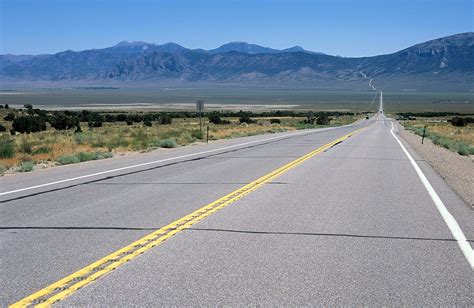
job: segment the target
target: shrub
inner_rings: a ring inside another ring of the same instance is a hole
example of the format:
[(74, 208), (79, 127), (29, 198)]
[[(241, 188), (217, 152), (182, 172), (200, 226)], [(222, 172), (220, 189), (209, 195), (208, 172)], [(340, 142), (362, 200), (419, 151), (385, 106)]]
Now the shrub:
[(200, 130), (194, 130), (193, 132), (192, 130), (191, 136), (197, 139), (202, 140), (204, 137), (204, 135), (202, 131)]
[(168, 114), (166, 113), (162, 113), (159, 118), (159, 121), (158, 119), (159, 124), (167, 125), (168, 124), (172, 124), (172, 117)]
[(81, 152), (77, 154), (77, 156), (80, 162), (83, 162), (92, 160), (96, 160), (97, 158), (97, 153), (91, 152)]
[(196, 138), (191, 135), (188, 131), (185, 131), (178, 136), (177, 141), (176, 139), (177, 144), (182, 145), (187, 145), (187, 144), (195, 142), (195, 140)]
[(72, 164), (82, 162), (102, 159), (109, 158), (113, 156), (113, 154), (109, 152), (81, 152), (75, 155), (68, 155), (60, 157), (57, 161), (62, 165)]
[(12, 121), (16, 118), (15, 117), (14, 113), (10, 112), (12, 113), (8, 113), (4, 118), (5, 121)]
[(113, 153), (109, 152), (97, 152), (96, 155), (97, 153), (96, 159), (104, 159), (113, 157)]
[(58, 158), (57, 161), (62, 165), (64, 165), (78, 163), (80, 162), (79, 158), (75, 155), (66, 155)]
[(0, 176), (3, 176), (4, 175), (6, 171), (6, 167), (2, 164), (0, 164)]
[(152, 126), (152, 122), (148, 120), (144, 120), (144, 122), (143, 122), (145, 126), (151, 127)]
[(474, 148), (470, 149), (469, 145), (468, 145), (465, 143), (459, 143), (457, 150), (457, 152), (458, 154), (466, 156), (471, 154), (471, 151), (474, 151)]
[(127, 115), (125, 114), (118, 114), (116, 118), (117, 121), (124, 122), (127, 120)]
[(214, 112), (213, 112), (208, 115), (209, 122), (215, 124), (221, 124), (222, 122), (222, 120), (219, 114), (220, 113)]
[(92, 128), (102, 127), (103, 123), (104, 122), (99, 120), (97, 121), (89, 121), (88, 124), (89, 127)]
[(32, 152), (32, 146), (30, 142), (25, 138), (24, 137), (21, 141), (20, 146), (20, 152), (22, 152), (26, 154), (31, 154)]
[(243, 116), (239, 118), (239, 122), (241, 123), (245, 123), (250, 124), (255, 122), (247, 115), (243, 115)]
[(15, 146), (14, 139), (11, 138), (7, 136), (0, 136), (0, 158), (10, 158), (14, 156), (15, 154)]
[(105, 117), (105, 122), (113, 123), (117, 121), (117, 116), (110, 114), (106, 114)]
[(50, 153), (52, 150), (52, 148), (51, 147), (43, 146), (33, 150), (32, 153), (33, 155), (42, 154)]
[(76, 126), (76, 130), (73, 132), (76, 134), (81, 133), (83, 132), (81, 128), (79, 121)]
[(316, 124), (319, 125), (328, 125), (332, 119), (328, 116), (324, 114), (323, 114), (319, 116), (318, 117), (316, 120)]
[(281, 122), (281, 120), (279, 119), (270, 119), (270, 123), (273, 124), (280, 124)]
[(175, 140), (173, 139), (163, 139), (165, 140), (160, 140), (158, 143), (160, 147), (165, 148), (173, 148), (177, 147), (177, 144)]
[(84, 144), (85, 138), (84, 134), (81, 132), (74, 134), (74, 140), (76, 144)]
[(153, 143), (153, 138), (147, 132), (147, 131), (142, 128), (141, 128), (134, 130), (131, 134), (132, 141), (131, 139), (131, 141), (133, 150), (144, 150), (149, 148)]
[(449, 122), (454, 126), (456, 126), (461, 127), (466, 125), (466, 122), (464, 118), (458, 117), (453, 117)]
[(127, 147), (130, 143), (127, 139), (122, 137), (123, 136), (116, 136), (111, 138), (107, 141), (106, 146), (110, 152), (113, 149), (121, 147)]
[(50, 117), (49, 122), (54, 129), (61, 130), (70, 129), (78, 125), (79, 121), (79, 119), (72, 116), (69, 116), (63, 113), (56, 113), (54, 116)]
[(32, 161), (25, 161), (21, 163), (18, 170), (20, 172), (29, 172), (33, 170), (34, 168), (35, 163)]
[(6, 127), (1, 124), (0, 125), (0, 132), (6, 132), (7, 128), (6, 130)]
[(46, 123), (44, 118), (37, 116), (21, 116), (19, 117), (14, 119), (12, 125), (13, 129), (18, 132), (23, 133), (28, 133), (42, 131), (46, 130)]

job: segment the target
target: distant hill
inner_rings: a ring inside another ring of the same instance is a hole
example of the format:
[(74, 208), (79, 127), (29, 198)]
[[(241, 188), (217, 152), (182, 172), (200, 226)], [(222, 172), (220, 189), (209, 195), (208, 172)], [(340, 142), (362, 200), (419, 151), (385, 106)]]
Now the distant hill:
[(148, 81), (159, 82), (195, 82), (285, 86), (292, 87), (335, 87), (344, 88), (346, 83), (362, 87), (367, 84), (367, 78), (373, 78), (376, 84), (386, 88), (433, 89), (449, 89), (470, 90), (474, 89), (474, 31), (428, 41), (391, 54), (371, 57), (355, 58), (338, 57), (305, 50), (298, 46), (280, 50), (242, 42), (232, 42), (211, 50), (189, 49), (174, 43), (160, 45), (143, 42), (121, 42), (113, 47), (80, 51), (66, 51), (51, 55), (29, 56), (0, 55), (0, 79), (12, 81), (98, 81), (133, 82), (138, 83)]
[(232, 42), (223, 45), (215, 49), (207, 51), (207, 53), (212, 54), (232, 52), (238, 52), (250, 54), (278, 53), (295, 52), (305, 52), (318, 54), (322, 54), (324, 53), (308, 51), (299, 46), (290, 47), (282, 50), (274, 49), (244, 42)]

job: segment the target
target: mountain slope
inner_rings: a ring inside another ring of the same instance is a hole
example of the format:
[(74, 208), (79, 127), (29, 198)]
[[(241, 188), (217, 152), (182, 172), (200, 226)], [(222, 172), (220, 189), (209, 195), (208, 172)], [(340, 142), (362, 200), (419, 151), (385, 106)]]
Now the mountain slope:
[(247, 83), (261, 83), (293, 86), (304, 84), (310, 86), (314, 86), (324, 82), (364, 81), (366, 76), (382, 81), (386, 84), (398, 84), (402, 87), (409, 87), (414, 84), (427, 88), (454, 87), (470, 90), (474, 81), (474, 32), (469, 32), (424, 42), (392, 54), (361, 58), (346, 58), (308, 52), (297, 46), (284, 50), (278, 50), (240, 42), (229, 43), (211, 51), (199, 50), (191, 50), (174, 43), (159, 45), (142, 42), (122, 42), (110, 48), (89, 50), (77, 52), (69, 51), (23, 59), (9, 55), (0, 57), (0, 77), (21, 80), (36, 80), (65, 81), (69, 80), (110, 81), (148, 81), (172, 80), (192, 82)]

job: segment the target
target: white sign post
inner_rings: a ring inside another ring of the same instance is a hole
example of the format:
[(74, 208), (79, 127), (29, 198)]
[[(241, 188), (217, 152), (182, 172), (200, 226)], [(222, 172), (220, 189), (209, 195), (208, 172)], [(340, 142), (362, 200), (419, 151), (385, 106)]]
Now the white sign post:
[(196, 112), (200, 114), (199, 115), (200, 131), (202, 132), (202, 113), (204, 110), (204, 101), (202, 100), (197, 100), (196, 103)]

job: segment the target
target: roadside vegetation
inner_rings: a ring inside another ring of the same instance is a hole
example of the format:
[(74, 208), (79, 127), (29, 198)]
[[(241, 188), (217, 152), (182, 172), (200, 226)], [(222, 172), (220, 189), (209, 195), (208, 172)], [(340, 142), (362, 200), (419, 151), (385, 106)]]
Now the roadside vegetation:
[(406, 129), (413, 132), (418, 135), (423, 136), (423, 132), (426, 125), (425, 138), (430, 138), (433, 143), (458, 153), (461, 155), (474, 155), (474, 117), (471, 115), (466, 116), (466, 115), (442, 113), (407, 113), (403, 114), (399, 114), (399, 120)]
[(365, 116), (341, 112), (320, 112), (312, 114), (290, 111), (260, 112), (210, 112), (203, 115), (201, 132), (199, 118), (193, 112), (140, 112), (136, 111), (125, 113), (121, 112), (63, 111), (49, 111), (37, 109), (30, 105), (26, 105), (21, 109), (14, 109), (0, 105), (0, 174), (13, 171), (28, 172), (34, 169), (101, 159), (133, 152), (142, 152), (160, 148), (173, 148), (199, 142), (205, 142), (207, 138), (207, 126), (209, 126), (209, 140), (224, 139), (310, 128), (345, 125)]

